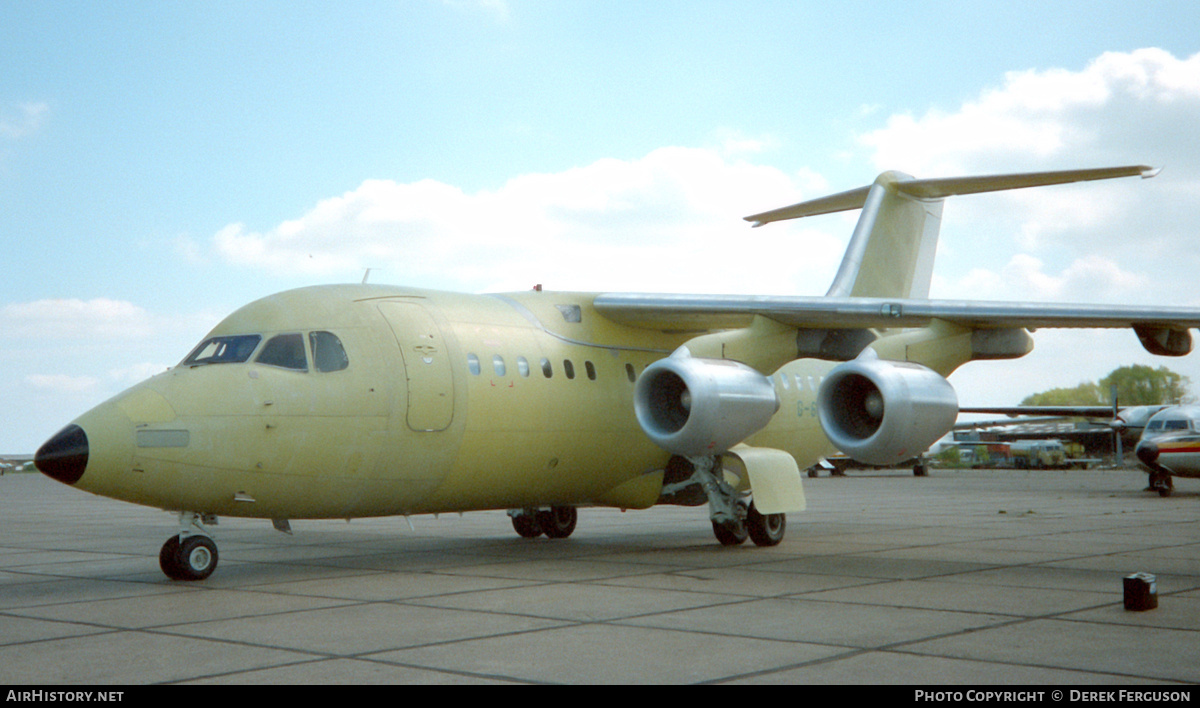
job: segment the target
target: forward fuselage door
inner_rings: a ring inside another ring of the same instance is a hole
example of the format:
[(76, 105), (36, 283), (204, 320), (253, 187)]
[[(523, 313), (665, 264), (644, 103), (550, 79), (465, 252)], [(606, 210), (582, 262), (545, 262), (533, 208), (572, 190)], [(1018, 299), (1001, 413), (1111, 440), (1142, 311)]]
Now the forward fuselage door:
[(449, 351), (444, 335), (429, 312), (419, 304), (399, 301), (390, 301), (377, 304), (389, 325), (403, 357), (408, 390), (406, 419), (408, 427), (416, 432), (432, 432), (444, 430), (449, 427), (454, 415), (454, 386)]

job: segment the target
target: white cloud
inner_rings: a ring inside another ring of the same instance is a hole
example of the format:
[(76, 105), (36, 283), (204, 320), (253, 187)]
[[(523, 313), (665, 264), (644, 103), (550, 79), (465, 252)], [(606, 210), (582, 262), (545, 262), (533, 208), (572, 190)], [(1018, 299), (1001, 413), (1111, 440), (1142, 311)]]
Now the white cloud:
[(40, 102), (27, 102), (16, 105), (15, 111), (10, 109), (0, 110), (0, 136), (11, 139), (16, 139), (24, 137), (38, 129), (43, 122), (49, 110), (48, 104)]
[(251, 231), (241, 224), (227, 225), (212, 238), (213, 250), (228, 262), (282, 272), (304, 272), (323, 275), (361, 273), (366, 266), (378, 269), (378, 280), (473, 291), (525, 289), (539, 282), (558, 289), (589, 290), (637, 289), (738, 292), (797, 292), (801, 282), (830, 278), (842, 250), (839, 238), (790, 224), (752, 232), (741, 216), (801, 200), (820, 179), (807, 170), (792, 177), (777, 169), (728, 158), (729, 138), (718, 149), (664, 147), (636, 160), (607, 159), (558, 173), (521, 175), (494, 191), (470, 192), (433, 180), (406, 183), (370, 179), (351, 192), (320, 202), (309, 212), (263, 233)]
[(1104, 302), (1115, 292), (1132, 299), (1117, 302), (1162, 302), (1164, 298), (1200, 301), (1192, 284), (1200, 254), (1193, 246), (1200, 226), (1192, 206), (1200, 195), (1200, 143), (1194, 127), (1200, 124), (1200, 54), (1182, 60), (1160, 49), (1143, 49), (1127, 53), (1105, 53), (1080, 70), (1050, 69), (1007, 73), (1001, 87), (990, 89), (952, 111), (936, 109), (919, 116), (892, 116), (883, 127), (860, 137), (878, 168), (900, 169), (923, 177), (1132, 164), (1165, 165), (1164, 173), (1150, 181), (1124, 180), (1009, 192), (986, 196), (954, 198), (946, 207), (941, 271), (947, 284), (961, 278), (954, 271), (1026, 293), (1022, 300), (1044, 295), (1076, 295), (1087, 301)]
[(1112, 303), (1126, 303), (1145, 290), (1153, 287), (1153, 282), (1143, 274), (1126, 271), (1116, 262), (1100, 254), (1088, 254), (1077, 259), (1059, 273), (1046, 273), (1044, 262), (1028, 254), (1018, 253), (1002, 267), (997, 270), (974, 268), (953, 279), (941, 278), (938, 282), (943, 296), (958, 299), (974, 299), (1008, 301), (1081, 302), (1101, 300)]
[(57, 374), (29, 374), (26, 378), (27, 383), (37, 389), (54, 394), (84, 394), (93, 392), (99, 385), (99, 380), (90, 376), (73, 376)]
[(142, 308), (129, 302), (104, 298), (97, 298), (87, 301), (76, 299), (51, 299), (5, 305), (0, 310), (0, 330), (5, 338), (108, 340), (127, 338), (145, 338), (154, 333), (151, 316)]
[[(1140, 159), (1185, 157), (1193, 166), (1200, 147), (1192, 137), (1196, 118), (1200, 118), (1200, 54), (1181, 60), (1160, 49), (1143, 49), (1128, 53), (1105, 53), (1079, 72), (1057, 69), (1009, 72), (1000, 88), (987, 90), (955, 111), (932, 109), (923, 116), (900, 115), (889, 117), (886, 127), (863, 135), (860, 141), (874, 150), (874, 161), (879, 169), (900, 169), (926, 175), (948, 175), (984, 167), (999, 169), (1028, 169), (1033, 164), (1058, 164), (1063, 160), (1135, 154)], [(1180, 116), (1190, 116), (1193, 121), (1181, 121)]]

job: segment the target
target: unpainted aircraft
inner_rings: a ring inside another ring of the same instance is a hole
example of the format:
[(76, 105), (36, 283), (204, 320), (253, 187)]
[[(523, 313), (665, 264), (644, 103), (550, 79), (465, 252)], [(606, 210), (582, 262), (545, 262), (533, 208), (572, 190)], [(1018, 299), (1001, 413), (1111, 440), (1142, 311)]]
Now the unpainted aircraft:
[(1125, 176), (1152, 176), (1150, 168), (1138, 167), (924, 180), (889, 171), (865, 187), (746, 218), (756, 224), (852, 209), (863, 210), (833, 284), (825, 298), (541, 292), (471, 295), (368, 284), (311, 287), (279, 293), (246, 305), (219, 323), (181, 363), (82, 414), (38, 449), (35, 465), (45, 474), (85, 491), (178, 512), (181, 528), (161, 547), (160, 566), (171, 579), (204, 579), (217, 566), (218, 550), (205, 526), (217, 515), (271, 519), (281, 530), (294, 518), (355, 518), (506, 508), (519, 535), (566, 538), (575, 529), (578, 507), (648, 508), (657, 504), (707, 505), (715, 535), (722, 544), (776, 545), (784, 537), (787, 513), (805, 508), (800, 471), (838, 449), (869, 464), (890, 464), (920, 454), (954, 425), (958, 401), (945, 376), (969, 360), (1021, 357), (1033, 348), (1027, 327), (1133, 327), (1147, 350), (1164, 355), (1186, 355), (1200, 310), (927, 300), (943, 204), (947, 196)]
[(1165, 498), (1173, 492), (1173, 477), (1200, 478), (1200, 405), (1179, 405), (1164, 408), (1150, 418), (1135, 449), (1135, 454), (1149, 473), (1149, 485), (1146, 491), (1156, 491)]

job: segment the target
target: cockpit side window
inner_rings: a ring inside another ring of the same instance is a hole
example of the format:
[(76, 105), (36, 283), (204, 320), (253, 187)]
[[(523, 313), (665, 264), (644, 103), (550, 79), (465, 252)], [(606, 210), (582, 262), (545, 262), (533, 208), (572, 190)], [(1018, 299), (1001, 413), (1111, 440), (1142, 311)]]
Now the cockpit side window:
[(270, 339), (266, 344), (256, 359), (257, 363), (306, 372), (308, 368), (303, 337), (299, 332), (294, 334), (280, 334)]
[(331, 332), (323, 331), (314, 331), (309, 333), (310, 342), (312, 349), (315, 369), (320, 372), (331, 372), (340, 371), (348, 368), (349, 363), (348, 356), (339, 338)]
[(261, 340), (261, 335), (247, 335), (219, 336), (206, 340), (194, 349), (182, 363), (186, 366), (198, 366), (211, 364), (242, 363), (248, 360)]

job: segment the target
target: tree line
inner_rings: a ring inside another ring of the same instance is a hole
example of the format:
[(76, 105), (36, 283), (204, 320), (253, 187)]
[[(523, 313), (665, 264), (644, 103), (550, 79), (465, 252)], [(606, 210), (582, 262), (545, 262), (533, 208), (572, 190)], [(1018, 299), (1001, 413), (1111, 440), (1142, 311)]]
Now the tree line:
[(1189, 390), (1191, 383), (1189, 377), (1176, 373), (1163, 366), (1156, 368), (1143, 365), (1131, 365), (1118, 368), (1096, 382), (1084, 382), (1072, 388), (1057, 388), (1027, 396), (1019, 405), (1112, 405), (1111, 390), (1116, 386), (1117, 400), (1121, 406), (1190, 403), (1193, 399)]

